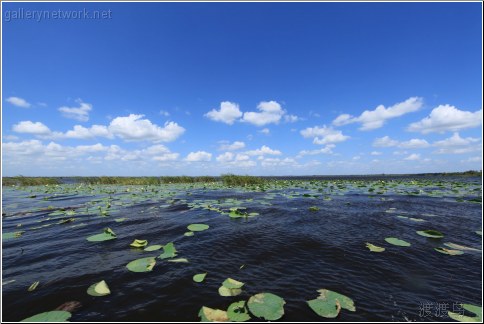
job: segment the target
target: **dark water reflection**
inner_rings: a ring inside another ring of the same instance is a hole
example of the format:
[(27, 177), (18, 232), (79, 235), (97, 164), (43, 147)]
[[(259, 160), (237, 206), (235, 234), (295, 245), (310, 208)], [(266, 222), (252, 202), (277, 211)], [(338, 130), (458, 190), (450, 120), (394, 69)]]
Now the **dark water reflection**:
[[(42, 211), (15, 214), (16, 210), (27, 210), (32, 202), (23, 191), (7, 189), (3, 193), (3, 206), (14, 215), (3, 218), (3, 232), (26, 230), (20, 238), (3, 241), (3, 282), (15, 281), (2, 286), (3, 321), (17, 321), (41, 312), (52, 310), (67, 301), (78, 300), (84, 305), (72, 315), (71, 321), (198, 321), (197, 313), (203, 305), (213, 308), (226, 309), (233, 301), (244, 300), (259, 292), (272, 292), (286, 299), (284, 321), (323, 321), (305, 303), (319, 294), (315, 290), (326, 288), (348, 295), (355, 301), (357, 312), (341, 311), (338, 321), (448, 321), (448, 316), (441, 317), (433, 307), (430, 314), (421, 315), (422, 303), (448, 303), (450, 311), (456, 303), (482, 304), (482, 252), (467, 252), (459, 256), (448, 256), (432, 250), (446, 241), (481, 249), (481, 237), (474, 232), (482, 227), (482, 205), (457, 201), (451, 197), (416, 196), (386, 194), (369, 198), (367, 193), (348, 192), (344, 195), (336, 194), (329, 200), (299, 196), (289, 199), (281, 194), (305, 189), (292, 189), (276, 190), (273, 199), (261, 200), (268, 192), (247, 192), (231, 190), (193, 190), (190, 195), (181, 192), (169, 197), (153, 198), (126, 206), (115, 207), (120, 211), (111, 216), (83, 215), (80, 207), (73, 223), (68, 225), (56, 225), (36, 230), (27, 230), (50, 212)], [(163, 244), (173, 241), (181, 257), (189, 259), (190, 263), (174, 263), (158, 260), (154, 270), (148, 273), (131, 273), (124, 266), (136, 258), (160, 255), (160, 251), (146, 252), (128, 247), (135, 238), (146, 239), (152, 244)], [(188, 204), (198, 199), (221, 199), (225, 198), (254, 199), (241, 205), (261, 215), (250, 219), (231, 219), (226, 215), (200, 208), (191, 209)], [(96, 197), (79, 194), (64, 194), (41, 206), (82, 206)], [(236, 297), (220, 297), (217, 289), (228, 276), (245, 283), (243, 293)], [(107, 225), (117, 233), (118, 239), (100, 243), (90, 243), (84, 238), (101, 231)], [(105, 297), (91, 297), (85, 293), (89, 285), (104, 279), (113, 293)], [(210, 229), (190, 237), (183, 236), (189, 223), (204, 223), (210, 225)], [(433, 240), (415, 234), (415, 230), (436, 229), (446, 234), (443, 240)], [(411, 247), (398, 247), (387, 244), (383, 238), (391, 236), (411, 242)], [(385, 247), (384, 253), (371, 253), (365, 246), (366, 241)], [(191, 276), (201, 272), (209, 272), (204, 283), (194, 283)], [(409, 221), (396, 215), (426, 219), (423, 223)], [(33, 293), (26, 290), (34, 281), (40, 281), (39, 287)], [(308, 212), (308, 206), (319, 206), (319, 212)], [(125, 222), (117, 223), (114, 218), (126, 217)], [(83, 222), (85, 226), (69, 227)], [(169, 202), (171, 198), (186, 199)], [(268, 200), (272, 205), (260, 204)]]

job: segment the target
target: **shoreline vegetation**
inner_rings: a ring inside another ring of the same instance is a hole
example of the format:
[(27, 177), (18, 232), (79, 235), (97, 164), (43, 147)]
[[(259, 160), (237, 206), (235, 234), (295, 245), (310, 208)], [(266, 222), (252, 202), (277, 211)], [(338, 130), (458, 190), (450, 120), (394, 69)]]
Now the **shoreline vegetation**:
[(2, 186), (26, 186), (49, 185), (58, 185), (68, 183), (77, 184), (100, 185), (155, 185), (179, 183), (206, 183), (221, 182), (228, 187), (241, 186), (262, 185), (268, 181), (286, 179), (296, 179), (300, 180), (304, 179), (311, 180), (318, 179), (322, 180), (326, 179), (345, 178), (351, 177), (362, 178), (370, 178), (375, 177), (379, 178), (394, 177), (429, 177), (438, 176), (442, 177), (449, 176), (455, 177), (459, 176), (470, 177), (482, 177), (482, 170), (478, 171), (471, 170), (463, 172), (428, 173), (414, 174), (389, 174), (355, 175), (325, 176), (318, 175), (306, 176), (268, 176), (264, 177), (243, 175), (225, 174), (217, 177), (213, 176), (182, 176), (140, 177), (105, 176), (93, 177), (27, 177), (23, 176), (7, 177), (2, 177)]

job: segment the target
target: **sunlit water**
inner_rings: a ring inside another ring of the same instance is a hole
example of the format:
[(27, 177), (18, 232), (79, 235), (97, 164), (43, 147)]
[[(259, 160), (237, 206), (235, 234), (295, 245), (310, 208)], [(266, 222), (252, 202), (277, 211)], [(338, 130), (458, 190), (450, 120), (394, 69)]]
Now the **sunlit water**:
[[(285, 299), (285, 314), (281, 321), (323, 321), (305, 302), (316, 298), (318, 289), (325, 288), (345, 294), (354, 300), (357, 312), (341, 311), (338, 321), (448, 321), (445, 310), (452, 310), (462, 303), (481, 305), (482, 252), (465, 251), (464, 255), (452, 256), (436, 252), (434, 248), (450, 242), (481, 249), (481, 236), (476, 233), (482, 229), (482, 205), (468, 200), (481, 197), (481, 179), (477, 178), (431, 179), (423, 185), (410, 179), (391, 181), (343, 181), (299, 182), (269, 187), (266, 192), (199, 185), (168, 185), (157, 187), (63, 186), (56, 190), (51, 187), (3, 188), (3, 233), (25, 231), (20, 237), (3, 241), (2, 270), (3, 321), (17, 321), (36, 314), (51, 310), (68, 301), (79, 301), (83, 306), (72, 314), (71, 321), (198, 321), (198, 312), (202, 306), (225, 309), (233, 302), (246, 299), (259, 292), (271, 292)], [(131, 273), (125, 265), (136, 258), (160, 255), (162, 251), (146, 252), (128, 246), (135, 239), (146, 239), (151, 244), (175, 243), (179, 257), (188, 259), (190, 263), (173, 263), (158, 259), (152, 273)], [(219, 297), (218, 288), (227, 277), (245, 282), (242, 294), (235, 297)], [(203, 208), (204, 203), (227, 211), (231, 207), (247, 207), (246, 211), (260, 213), (257, 217), (232, 219), (226, 214)], [(92, 297), (86, 293), (87, 287), (101, 280), (107, 281), (112, 293), (103, 297)], [(110, 227), (117, 235), (117, 239), (98, 243), (88, 242), (85, 237), (102, 232), (105, 227)], [(183, 236), (191, 222), (208, 224), (210, 228), (191, 237)], [(417, 230), (435, 229), (445, 234), (444, 239), (431, 239), (416, 235)], [(410, 247), (393, 246), (385, 242), (385, 237), (397, 237), (412, 243)], [(370, 252), (365, 246), (366, 241), (387, 249), (381, 253)], [(203, 283), (194, 283), (191, 276), (203, 272), (209, 273)], [(30, 293), (26, 290), (34, 281), (40, 281), (38, 288)], [(57, 224), (61, 219), (76, 218), (71, 223)], [(416, 222), (399, 216), (418, 218), (426, 221)], [(311, 206), (319, 206), (319, 211), (308, 211)], [(99, 208), (110, 211), (103, 217)], [(62, 213), (59, 208), (67, 208), (68, 216)]]

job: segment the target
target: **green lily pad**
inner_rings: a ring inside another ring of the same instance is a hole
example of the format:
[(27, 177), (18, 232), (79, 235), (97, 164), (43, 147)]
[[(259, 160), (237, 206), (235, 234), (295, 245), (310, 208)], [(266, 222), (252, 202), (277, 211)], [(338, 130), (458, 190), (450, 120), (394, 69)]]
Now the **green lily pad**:
[(184, 235), (185, 236), (190, 237), (188, 236), (193, 236), (194, 234), (194, 232), (190, 231), (189, 232), (185, 232)]
[(321, 289), (317, 291), (321, 294), (315, 299), (307, 302), (310, 307), (314, 312), (323, 317), (328, 318), (333, 318), (337, 317), (341, 309), (345, 309), (354, 312), (356, 309), (354, 303), (352, 299), (346, 296), (330, 290), (326, 289)]
[(65, 322), (72, 316), (70, 312), (64, 311), (51, 311), (47, 312), (44, 312), (22, 320), (21, 322)]
[(320, 208), (316, 206), (311, 206), (313, 207), (309, 207), (309, 211), (316, 212), (314, 211), (319, 211), (320, 209)]
[(177, 256), (177, 251), (175, 247), (173, 242), (169, 242), (171, 243), (167, 243), (163, 248), (164, 252), (160, 255), (158, 257), (159, 259), (163, 259), (172, 258), (176, 256)]
[(459, 250), (456, 250), (444, 248), (442, 247), (438, 247), (433, 249), (441, 253), (451, 255), (460, 255), (464, 254), (464, 252)]
[(97, 242), (110, 240), (115, 239), (117, 238), (116, 234), (109, 228), (105, 228), (103, 233), (94, 235), (87, 237), (87, 240), (91, 242)]
[(140, 240), (136, 239), (129, 245), (132, 247), (138, 248), (142, 248), (148, 245), (148, 241), (146, 240)]
[(199, 274), (195, 274), (193, 277), (193, 281), (198, 282), (198, 283), (203, 282), (207, 274), (208, 273), (201, 273)]
[(167, 260), (168, 262), (181, 263), (187, 263), (189, 262), (188, 259), (184, 258), (176, 258), (178, 259), (173, 259)]
[(128, 218), (117, 218), (113, 220), (115, 220), (115, 222), (122, 222), (126, 220)]
[(367, 242), (366, 245), (367, 248), (372, 252), (381, 252), (385, 251), (385, 248), (377, 246)]
[(243, 322), (248, 320), (251, 318), (245, 305), (245, 301), (238, 301), (240, 302), (235, 302), (230, 305), (227, 310), (227, 314), (230, 320), (234, 322)]
[(424, 230), (422, 231), (417, 231), (417, 235), (418, 234), (425, 237), (434, 238), (440, 238), (444, 237), (443, 233), (440, 232), (435, 230)]
[(270, 293), (260, 293), (253, 296), (249, 299), (247, 304), (249, 309), (251, 313), (257, 317), (267, 320), (271, 321), (280, 319), (284, 314), (284, 307), (285, 301), (280, 297), (274, 294)]
[(209, 225), (203, 224), (191, 224), (187, 226), (188, 230), (194, 232), (203, 231), (208, 229), (209, 227)]
[(144, 251), (145, 251), (149, 252), (158, 250), (164, 247), (162, 246), (164, 245), (152, 245), (150, 246), (149, 246), (145, 248), (144, 247)]
[(462, 307), (466, 310), (470, 312), (475, 314), (476, 316), (473, 317), (464, 315), (460, 313), (456, 313), (448, 311), (448, 316), (453, 319), (462, 322), (482, 322), (482, 308), (483, 307), (470, 304), (461, 304)]
[(245, 284), (244, 283), (231, 278), (228, 278), (221, 284), (225, 287), (230, 289), (234, 289), (243, 288), (241, 287)]
[(19, 232), (14, 232), (2, 233), (2, 240), (6, 240), (14, 238), (18, 238), (25, 232), (23, 231), (17, 231)]
[(220, 286), (218, 290), (220, 296), (226, 297), (233, 296), (241, 295), (242, 289), (235, 288), (235, 289), (228, 288), (224, 286)]
[(399, 238), (390, 237), (389, 238), (385, 238), (385, 241), (393, 245), (399, 246), (403, 246), (406, 247), (411, 245), (411, 244), (403, 240), (397, 239)]
[(202, 306), (202, 307), (199, 312), (198, 316), (200, 317), (202, 323), (203, 322), (225, 322), (229, 321), (229, 319), (226, 311), (224, 311), (217, 309), (213, 309), (208, 307)]
[(109, 288), (104, 280), (101, 281), (92, 285), (87, 289), (87, 293), (92, 296), (97, 296), (95, 297), (101, 296), (105, 296), (110, 294), (111, 293)]
[(154, 257), (145, 257), (147, 258), (142, 258), (129, 262), (126, 266), (130, 271), (135, 272), (147, 272), (152, 271), (153, 268), (156, 263), (156, 261)]
[(40, 282), (38, 281), (37, 281), (33, 283), (28, 289), (29, 293), (30, 292), (36, 289)]

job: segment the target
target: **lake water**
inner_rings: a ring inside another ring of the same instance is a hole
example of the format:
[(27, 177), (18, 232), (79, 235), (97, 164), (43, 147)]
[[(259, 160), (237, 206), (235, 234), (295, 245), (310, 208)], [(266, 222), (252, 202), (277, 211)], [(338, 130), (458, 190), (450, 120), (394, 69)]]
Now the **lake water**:
[[(324, 288), (339, 292), (355, 300), (356, 312), (342, 310), (336, 321), (449, 321), (445, 311), (458, 310), (460, 302), (482, 306), (482, 251), (466, 251), (461, 255), (446, 255), (433, 250), (450, 242), (481, 250), (482, 238), (477, 232), (482, 229), (482, 183), (480, 178), (432, 178), (366, 179), (342, 179), (303, 181), (274, 181), (262, 188), (228, 188), (218, 184), (179, 184), (156, 186), (90, 186), (77, 184), (16, 188), (3, 188), (2, 233), (22, 232), (18, 238), (3, 239), (2, 272), (3, 321), (18, 321), (36, 314), (51, 310), (68, 301), (78, 301), (83, 305), (72, 313), (71, 321), (199, 321), (198, 312), (202, 306), (225, 310), (232, 303), (262, 292), (271, 292), (285, 299), (283, 321), (324, 321), (305, 302), (318, 296), (317, 290)], [(150, 245), (174, 242), (179, 258), (187, 258), (189, 263), (174, 263), (159, 259), (151, 272), (132, 273), (125, 267), (131, 260), (160, 255), (163, 251), (146, 252), (129, 246), (134, 239), (147, 239)], [(217, 293), (222, 282), (229, 277), (245, 283), (241, 296), (223, 297)], [(87, 287), (104, 279), (112, 292), (109, 296), (95, 297), (86, 294)], [(116, 239), (103, 242), (88, 242), (86, 237), (102, 232), (108, 226), (118, 235)], [(191, 223), (205, 223), (211, 227), (190, 237), (183, 235)], [(416, 231), (428, 229), (438, 230), (445, 235), (441, 240), (419, 236)], [(233, 206), (246, 213), (259, 213), (254, 217), (230, 218), (228, 212)], [(388, 237), (396, 237), (412, 244), (408, 247), (394, 246), (384, 240)], [(194, 283), (192, 275), (208, 272), (204, 283)], [(369, 252), (366, 242), (385, 248), (381, 253)], [(41, 283), (33, 292), (26, 291), (35, 280)]]

